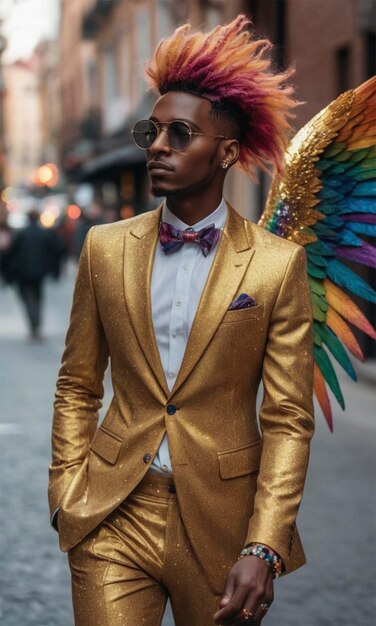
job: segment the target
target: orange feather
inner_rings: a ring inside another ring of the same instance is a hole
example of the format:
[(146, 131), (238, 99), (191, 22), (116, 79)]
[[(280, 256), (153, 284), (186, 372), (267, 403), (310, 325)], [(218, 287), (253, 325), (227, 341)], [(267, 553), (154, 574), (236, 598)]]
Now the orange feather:
[(355, 326), (374, 339), (376, 339), (376, 332), (375, 330), (356, 304), (351, 299), (348, 295), (328, 279), (324, 279), (324, 284), (326, 291), (326, 298), (329, 305), (336, 311)]
[(339, 339), (341, 339), (346, 346), (356, 358), (363, 362), (365, 359), (362, 351), (354, 335), (349, 327), (344, 320), (333, 308), (329, 306), (327, 312), (326, 323)]
[(330, 431), (333, 432), (333, 423), (331, 407), (329, 398), (324, 378), (319, 368), (315, 362), (314, 364), (314, 391), (320, 406), (324, 414), (326, 420), (328, 424)]

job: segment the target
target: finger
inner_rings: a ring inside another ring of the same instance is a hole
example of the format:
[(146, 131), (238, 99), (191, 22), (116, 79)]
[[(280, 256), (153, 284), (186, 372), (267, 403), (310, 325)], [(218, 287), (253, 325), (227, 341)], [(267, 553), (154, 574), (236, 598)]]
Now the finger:
[(264, 600), (264, 601), (260, 603), (257, 609), (254, 614), (254, 618), (255, 624), (261, 623), (261, 621), (265, 616), (270, 608), (271, 603), (268, 602)]
[(223, 608), (222, 608), (214, 615), (214, 619), (219, 625), (223, 621), (224, 623), (228, 620), (234, 619), (235, 617), (238, 618), (241, 611), (244, 606), (245, 606), (244, 601), (247, 595), (247, 588), (242, 586), (238, 586), (236, 590)]
[(233, 576), (228, 576), (225, 588), (224, 593), (220, 601), (220, 608), (222, 608), (227, 605), (231, 598), (234, 592), (235, 588), (235, 580)]

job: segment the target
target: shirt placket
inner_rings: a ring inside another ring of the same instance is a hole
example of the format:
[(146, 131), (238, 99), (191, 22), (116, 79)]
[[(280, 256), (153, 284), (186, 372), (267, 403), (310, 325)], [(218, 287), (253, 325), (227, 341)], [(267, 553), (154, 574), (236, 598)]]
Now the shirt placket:
[(172, 388), (178, 374), (184, 354), (189, 333), (189, 323), (188, 316), (190, 289), (192, 276), (197, 255), (200, 251), (196, 244), (188, 243), (183, 246), (177, 273), (171, 313), (169, 335), (169, 350), (168, 369), (167, 376), (170, 389)]

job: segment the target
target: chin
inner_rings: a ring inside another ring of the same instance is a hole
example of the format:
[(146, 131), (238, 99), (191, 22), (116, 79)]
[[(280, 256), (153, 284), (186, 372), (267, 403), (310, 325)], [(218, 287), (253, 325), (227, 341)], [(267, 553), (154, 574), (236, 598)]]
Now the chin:
[(166, 197), (178, 194), (178, 190), (172, 190), (166, 189), (162, 187), (158, 187), (157, 185), (152, 185), (151, 190), (152, 195), (157, 198), (162, 197)]

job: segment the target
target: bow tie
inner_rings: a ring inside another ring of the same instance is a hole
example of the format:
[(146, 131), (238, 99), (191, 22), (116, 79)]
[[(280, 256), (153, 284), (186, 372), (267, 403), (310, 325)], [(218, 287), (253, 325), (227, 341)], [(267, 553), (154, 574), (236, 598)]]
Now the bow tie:
[(196, 232), (192, 229), (188, 229), (184, 231), (179, 230), (169, 223), (162, 222), (160, 226), (159, 236), (162, 247), (165, 254), (169, 254), (178, 250), (186, 243), (194, 243), (199, 245), (204, 256), (206, 257), (219, 240), (221, 230), (217, 228), (212, 224)]

